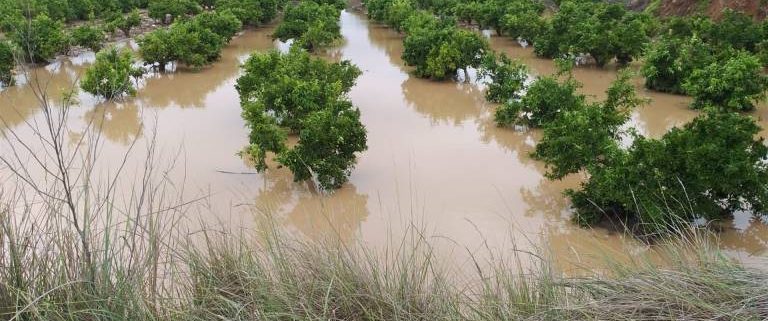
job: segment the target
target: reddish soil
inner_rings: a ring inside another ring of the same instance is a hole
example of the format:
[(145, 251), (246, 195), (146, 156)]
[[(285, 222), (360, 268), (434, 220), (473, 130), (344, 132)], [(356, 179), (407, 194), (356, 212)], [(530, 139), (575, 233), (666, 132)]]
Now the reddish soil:
[(658, 14), (662, 16), (681, 15), (689, 15), (703, 13), (715, 19), (719, 18), (726, 9), (731, 9), (743, 12), (759, 20), (765, 19), (768, 15), (768, 0), (710, 0), (706, 1), (700, 0), (662, 0), (659, 9)]

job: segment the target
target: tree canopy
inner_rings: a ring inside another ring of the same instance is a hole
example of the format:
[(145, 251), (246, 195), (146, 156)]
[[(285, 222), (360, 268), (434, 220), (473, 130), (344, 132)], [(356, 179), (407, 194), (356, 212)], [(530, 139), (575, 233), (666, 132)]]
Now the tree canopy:
[(513, 60), (503, 53), (501, 55), (491, 54), (486, 55), (481, 66), (479, 76), (487, 79), (486, 99), (491, 102), (498, 103), (504, 103), (510, 100), (519, 99), (522, 90), (525, 89), (525, 83), (528, 78), (528, 67), (517, 60)]
[(621, 64), (629, 63), (640, 55), (645, 45), (650, 42), (651, 29), (650, 18), (642, 14), (628, 11), (622, 4), (585, 1), (563, 1), (560, 5), (559, 9), (534, 41), (535, 52), (539, 55), (551, 58), (567, 55), (589, 54), (598, 66), (603, 66), (615, 58)]
[[(360, 70), (349, 62), (331, 63), (315, 58), (298, 48), (294, 48), (284, 54), (275, 50), (265, 53), (254, 53), (243, 66), (244, 74), (238, 79), (236, 87), (240, 95), (244, 118), (251, 131), (248, 153), (256, 162), (257, 171), (267, 170), (266, 158), (268, 153), (275, 153), (277, 161), (290, 169), (296, 182), (316, 178), (320, 186), (325, 189), (339, 188), (346, 181), (356, 161), (356, 153), (366, 150), (366, 131), (359, 119), (360, 111), (350, 103), (346, 96), (360, 74)], [(286, 138), (289, 133), (298, 134), (299, 142), (291, 148), (287, 147)]]
[(7, 41), (0, 40), (0, 83), (6, 86), (9, 86), (14, 84), (13, 72), (15, 65), (14, 49), (11, 43)]
[(683, 84), (686, 93), (694, 97), (692, 107), (697, 109), (708, 108), (723, 108), (729, 111), (751, 111), (755, 109), (755, 103), (765, 99), (768, 88), (768, 76), (764, 75), (760, 59), (744, 51), (735, 54), (726, 61), (716, 61), (693, 71)]
[(153, 31), (141, 37), (137, 41), (139, 45), (139, 54), (146, 65), (150, 65), (164, 71), (168, 63), (175, 62), (183, 64), (193, 68), (200, 68), (219, 59), (221, 50), (236, 33), (243, 26), (232, 12), (225, 10), (220, 12), (210, 12), (202, 14), (190, 19), (175, 22), (166, 29), (162, 28)]
[(16, 26), (11, 34), (11, 38), (20, 49), (25, 53), (24, 57), (32, 62), (37, 63), (46, 62), (67, 49), (69, 42), (68, 38), (64, 31), (64, 26), (62, 22), (53, 20), (45, 14), (41, 14), (28, 22), (23, 20)]
[(339, 21), (340, 15), (340, 10), (332, 4), (319, 4), (310, 0), (300, 2), (296, 6), (288, 6), (285, 12), (283, 20), (278, 26), (274, 32), (273, 37), (282, 41), (286, 41), (290, 39), (294, 39), (294, 44), (308, 50), (312, 51), (319, 47), (326, 46), (341, 38)]
[(108, 99), (118, 98), (124, 95), (135, 95), (135, 89), (131, 80), (140, 77), (143, 72), (142, 69), (134, 67), (135, 62), (131, 53), (125, 50), (120, 50), (115, 47), (111, 47), (97, 53), (95, 62), (90, 66), (86, 70), (80, 82), (81, 88), (88, 93)]

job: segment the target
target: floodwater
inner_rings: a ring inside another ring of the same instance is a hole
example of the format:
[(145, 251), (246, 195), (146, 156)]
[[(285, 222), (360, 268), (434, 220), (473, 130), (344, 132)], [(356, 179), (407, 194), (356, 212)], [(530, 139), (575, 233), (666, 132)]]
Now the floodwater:
[[(341, 15), (344, 43), (324, 54), (330, 59), (349, 59), (364, 71), (349, 96), (362, 111), (362, 120), (368, 131), (368, 150), (361, 155), (347, 185), (330, 195), (321, 195), (305, 183), (294, 183), (289, 170), (274, 168), (260, 175), (237, 154), (247, 145), (248, 132), (240, 115), (239, 101), (234, 86), (241, 64), (251, 52), (286, 46), (270, 39), (271, 28), (248, 31), (233, 40), (216, 64), (199, 72), (181, 70), (175, 73), (151, 75), (140, 82), (137, 96), (118, 103), (104, 102), (80, 91), (76, 96), (80, 104), (70, 112), (70, 139), (75, 142), (89, 123), (99, 127), (104, 138), (101, 161), (116, 167), (130, 146), (141, 152), (148, 141), (155, 140), (161, 161), (175, 165), (168, 177), (180, 183), (189, 199), (207, 196), (191, 221), (200, 220), (237, 227), (249, 226), (267, 214), (291, 231), (311, 237), (332, 235), (376, 245), (398, 237), (412, 223), (445, 243), (459, 245), (457, 252), (472, 253), (481, 248), (503, 249), (526, 247), (548, 248), (556, 258), (583, 264), (596, 247), (616, 254), (631, 256), (648, 250), (626, 237), (599, 229), (582, 229), (570, 223), (568, 201), (561, 194), (564, 189), (578, 185), (579, 177), (570, 177), (562, 181), (548, 181), (544, 176), (544, 165), (528, 157), (540, 133), (497, 128), (493, 122), (494, 105), (484, 101), (482, 85), (475, 83), (435, 82), (412, 77), (401, 60), (402, 36), (387, 28), (369, 23), (363, 15), (345, 12)], [(687, 108), (689, 98), (640, 90), (653, 102), (635, 112), (632, 122), (642, 133), (657, 137), (672, 127), (686, 123), (696, 115)], [(4, 89), (0, 94), (0, 131), (14, 130), (24, 136), (27, 127), (42, 117), (31, 90), (21, 79), (18, 86)], [(768, 228), (761, 222), (740, 214), (721, 234), (722, 247), (743, 258), (765, 256), (768, 245)], [(54, 100), (69, 89), (93, 59), (93, 54), (86, 54), (33, 70), (40, 79), (46, 79)], [(540, 59), (509, 38), (491, 38), (493, 48), (522, 60), (534, 75), (552, 73), (555, 67), (551, 60)], [(574, 76), (584, 83), (583, 91), (600, 99), (615, 76), (615, 70), (578, 67)], [(124, 167), (128, 174), (141, 169), (145, 160), (133, 156)], [(764, 108), (756, 115), (762, 119), (768, 109)], [(0, 173), (0, 178), (8, 178), (10, 173)]]

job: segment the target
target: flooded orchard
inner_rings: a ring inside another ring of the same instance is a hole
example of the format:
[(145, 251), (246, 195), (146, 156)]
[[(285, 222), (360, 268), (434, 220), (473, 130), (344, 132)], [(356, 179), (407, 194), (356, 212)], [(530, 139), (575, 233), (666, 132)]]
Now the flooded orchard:
[[(325, 53), (328, 59), (349, 59), (363, 71), (350, 95), (368, 132), (368, 150), (361, 155), (348, 183), (330, 195), (323, 195), (305, 183), (294, 183), (289, 169), (273, 167), (264, 174), (256, 174), (250, 163), (237, 154), (248, 144), (248, 136), (234, 84), (240, 72), (239, 66), (252, 52), (287, 46), (271, 39), (271, 28), (246, 31), (225, 48), (220, 61), (198, 72), (185, 70), (164, 74), (153, 74), (140, 81), (138, 94), (121, 102), (105, 102), (80, 91), (75, 95), (79, 103), (68, 115), (72, 130), (68, 134), (68, 142), (75, 144), (89, 125), (99, 128), (102, 142), (100, 170), (106, 173), (120, 165), (128, 149), (145, 155), (148, 142), (155, 141), (161, 163), (173, 168), (167, 174), (187, 200), (201, 199), (186, 219), (192, 224), (202, 221), (238, 228), (249, 226), (268, 215), (290, 230), (312, 238), (333, 235), (378, 246), (400, 235), (409, 224), (417, 225), (463, 251), (479, 248), (546, 247), (561, 261), (588, 262), (591, 251), (610, 249), (618, 255), (631, 255), (648, 250), (626, 236), (600, 229), (584, 229), (571, 224), (568, 202), (561, 192), (580, 183), (577, 175), (555, 182), (544, 178), (545, 165), (529, 158), (540, 132), (498, 128), (493, 119), (494, 105), (486, 102), (482, 85), (476, 83), (436, 82), (413, 77), (401, 61), (402, 36), (388, 28), (371, 23), (362, 15), (343, 11), (341, 21), (343, 43)], [(653, 101), (635, 112), (631, 120), (642, 133), (658, 138), (669, 129), (692, 119), (696, 113), (688, 109), (690, 98), (640, 90)], [(17, 87), (4, 88), (0, 94), (0, 131), (30, 135), (29, 128), (41, 121), (40, 109), (30, 86), (21, 78)], [(720, 234), (722, 247), (744, 259), (767, 254), (768, 230), (763, 222), (739, 214)], [(95, 55), (88, 53), (29, 71), (43, 82), (55, 101), (71, 90)], [(492, 49), (522, 60), (534, 74), (551, 74), (555, 69), (553, 61), (536, 58), (531, 50), (508, 38), (492, 37)], [(604, 69), (578, 67), (573, 74), (584, 84), (582, 92), (600, 98), (616, 76), (615, 66)], [(123, 167), (129, 179), (138, 179), (134, 173), (142, 168), (145, 158), (136, 156), (129, 158)], [(7, 189), (14, 185), (10, 173), (0, 171)], [(764, 107), (757, 114), (764, 129), (768, 127)]]

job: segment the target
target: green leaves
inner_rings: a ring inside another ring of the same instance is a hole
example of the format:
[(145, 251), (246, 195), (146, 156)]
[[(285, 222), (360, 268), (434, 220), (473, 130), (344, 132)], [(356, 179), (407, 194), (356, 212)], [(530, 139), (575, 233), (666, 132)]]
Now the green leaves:
[(95, 52), (99, 51), (102, 48), (105, 36), (104, 31), (100, 28), (94, 26), (88, 25), (82, 25), (73, 29), (71, 34), (72, 44), (78, 46), (89, 49)]
[(332, 4), (319, 4), (313, 1), (303, 1), (294, 6), (289, 6), (286, 10), (284, 18), (273, 34), (273, 38), (283, 41), (294, 39), (294, 44), (311, 51), (319, 47), (326, 46), (341, 38), (339, 21), (340, 15), (340, 9)]
[(559, 10), (534, 40), (534, 51), (539, 55), (551, 58), (567, 55), (589, 54), (595, 61), (597, 66), (603, 66), (615, 58), (622, 64), (627, 64), (639, 56), (642, 52), (646, 44), (650, 42), (651, 27), (649, 18), (642, 14), (627, 11), (623, 5), (588, 1), (564, 1), (560, 6)]
[[(420, 19), (405, 23), (408, 33), (404, 41), (404, 51), (402, 57), (406, 64), (416, 67), (415, 74), (419, 77), (441, 80), (454, 76), (458, 69), (466, 69), (470, 67), (479, 67), (485, 54), (490, 49), (487, 41), (479, 34), (452, 26), (431, 23), (427, 20)], [(416, 21), (429, 23), (421, 27), (415, 25)]]
[(488, 54), (484, 59), (478, 76), (484, 78), (488, 78), (486, 94), (486, 99), (491, 102), (498, 103), (503, 103), (510, 100), (519, 99), (521, 91), (525, 88), (525, 82), (528, 78), (528, 67), (517, 60), (513, 60), (503, 53), (498, 57), (494, 54)]
[(216, 7), (217, 11), (222, 10), (230, 10), (244, 25), (257, 26), (272, 21), (276, 16), (278, 12), (283, 6), (286, 1), (284, 0), (216, 0)]
[(6, 86), (14, 85), (13, 71), (15, 64), (14, 49), (9, 41), (0, 40), (0, 83)]
[(81, 88), (86, 92), (109, 99), (120, 97), (124, 95), (132, 95), (136, 93), (130, 78), (137, 78), (141, 76), (143, 70), (133, 67), (134, 60), (130, 52), (119, 50), (113, 46), (100, 52), (96, 56), (96, 61), (86, 71), (80, 83)]
[(222, 48), (236, 33), (243, 26), (232, 12), (226, 10), (219, 12), (209, 12), (201, 14), (190, 20), (178, 21), (174, 23), (167, 29), (158, 29), (145, 35), (138, 39), (139, 53), (146, 65), (156, 65), (159, 70), (164, 71), (167, 63), (172, 62), (178, 62), (193, 68), (200, 68), (219, 59)]
[(25, 57), (35, 63), (46, 62), (66, 50), (69, 41), (64, 31), (64, 26), (62, 22), (53, 20), (44, 14), (40, 14), (30, 21), (22, 20), (14, 29), (10, 37), (22, 51), (25, 52)]
[[(266, 158), (268, 152), (277, 153), (277, 161), (292, 170), (296, 181), (316, 178), (321, 187), (327, 189), (338, 188), (346, 181), (356, 160), (355, 153), (367, 150), (365, 129), (359, 120), (360, 113), (345, 97), (361, 73), (358, 68), (347, 61), (332, 63), (313, 57), (299, 48), (292, 48), (288, 53), (283, 54), (275, 50), (265, 53), (254, 53), (243, 66), (244, 74), (238, 79), (236, 87), (240, 95), (244, 118), (251, 129), (249, 155), (255, 159), (258, 171), (267, 169)], [(300, 142), (291, 149), (286, 146), (287, 132), (298, 134)]]
[(760, 129), (751, 118), (733, 113), (705, 113), (681, 128), (675, 128), (658, 140), (638, 137), (629, 149), (622, 150), (609, 159), (606, 166), (589, 168), (589, 181), (582, 184), (582, 191), (571, 191), (577, 211), (577, 221), (591, 224), (606, 216), (626, 221), (640, 223), (644, 232), (661, 233), (672, 225), (700, 217), (711, 219), (722, 219), (730, 217), (734, 211), (751, 209), (757, 211), (764, 209), (768, 196), (765, 186), (768, 182), (768, 172), (764, 160), (768, 152), (762, 141), (753, 139)]
[(585, 96), (576, 92), (581, 85), (570, 77), (561, 83), (555, 76), (547, 76), (539, 78), (535, 81), (526, 89), (526, 93), (522, 98), (509, 100), (497, 109), (495, 118), (498, 125), (502, 126), (523, 125), (535, 128), (542, 127), (551, 122), (556, 118), (559, 113), (582, 108), (585, 104)]
[(725, 62), (720, 61), (712, 63), (700, 69), (694, 70), (682, 86), (686, 92), (694, 97), (693, 108), (699, 109), (706, 108), (722, 108), (728, 111), (753, 111), (756, 103), (765, 98), (768, 87), (768, 76), (763, 75), (762, 64), (758, 58), (746, 52), (742, 51), (735, 54)]
[(201, 6), (196, 2), (192, 0), (149, 0), (148, 10), (149, 16), (153, 18), (161, 21), (165, 19), (166, 15), (170, 15), (171, 19), (175, 19), (187, 15), (192, 15), (200, 13), (202, 10)]

